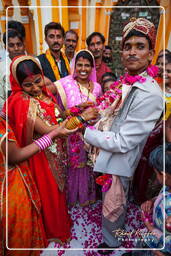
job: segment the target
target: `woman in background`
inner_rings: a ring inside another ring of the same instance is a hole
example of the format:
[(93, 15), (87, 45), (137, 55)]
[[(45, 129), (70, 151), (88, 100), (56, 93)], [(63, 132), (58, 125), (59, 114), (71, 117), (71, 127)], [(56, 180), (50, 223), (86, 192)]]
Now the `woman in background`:
[[(85, 108), (92, 105), (96, 102), (96, 98), (102, 94), (101, 86), (96, 81), (96, 73), (94, 59), (93, 55), (87, 50), (80, 50), (76, 55), (72, 62), (71, 75), (68, 76), (56, 82), (55, 83), (56, 87), (61, 99), (64, 109), (71, 108), (75, 106), (79, 107), (72, 112), (79, 111), (80, 108)], [(85, 150), (85, 147), (81, 131), (79, 131), (69, 136), (68, 143), (69, 141), (68, 151), (70, 166), (68, 170), (67, 177), (67, 189), (68, 201), (69, 205), (75, 205), (78, 200), (81, 206), (85, 206), (91, 203), (95, 202), (96, 197), (95, 188), (95, 183), (94, 176), (92, 168), (87, 165), (87, 154)], [(86, 115), (81, 115), (85, 119)]]

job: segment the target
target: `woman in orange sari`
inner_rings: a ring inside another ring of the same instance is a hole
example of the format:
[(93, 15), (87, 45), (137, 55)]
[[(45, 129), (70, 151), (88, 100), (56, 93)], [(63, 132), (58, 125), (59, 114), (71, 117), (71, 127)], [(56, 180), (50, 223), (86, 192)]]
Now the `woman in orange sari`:
[[(10, 78), (12, 90), (12, 94), (8, 99), (8, 114), (9, 122), (21, 147), (26, 146), (34, 140), (58, 127), (60, 122), (65, 118), (51, 93), (46, 90), (41, 68), (39, 64), (35, 58), (31, 56), (21, 56), (15, 59), (14, 59), (11, 65), (11, 71)], [(51, 146), (33, 156), (29, 160), (29, 166), (36, 183), (41, 198), (43, 222), (45, 227), (46, 236), (49, 241), (55, 241), (61, 243), (65, 242), (70, 239), (71, 220), (67, 208), (65, 194), (65, 170), (67, 166), (66, 141), (64, 138), (56, 138)], [(90, 119), (97, 116), (97, 110), (92, 110), (92, 115), (90, 115)]]
[[(2, 238), (1, 240), (2, 244), (0, 250), (0, 255), (17, 256), (15, 255), (32, 256), (36, 256), (40, 255), (40, 251), (32, 251), (27, 248), (44, 248), (46, 245), (46, 241), (40, 212), (41, 210), (41, 204), (39, 195), (35, 184), (32, 178), (27, 162), (23, 162), (19, 164), (14, 164), (19, 160), (23, 161), (23, 156), (26, 158), (39, 151), (38, 147), (34, 142), (32, 146), (29, 145), (25, 152), (21, 152), (17, 145), (16, 139), (10, 127), (8, 127), (8, 136), (6, 133), (6, 123), (0, 116), (0, 184), (1, 206), (0, 208), (1, 212), (1, 216), (0, 221), (2, 226), (0, 230)], [(6, 177), (5, 172), (5, 157), (6, 149), (5, 151), (6, 143), (7, 138), (8, 140), (8, 146), (9, 150), (8, 159), (10, 163), (8, 173), (8, 178)], [(5, 241), (8, 248), (23, 248), (27, 250), (24, 251), (13, 251), (7, 250), (5, 246)], [(6, 199), (7, 201), (7, 241), (6, 238)], [(8, 181), (8, 190), (6, 194), (6, 178)]]
[[(40, 251), (32, 251), (27, 248), (44, 248), (47, 244), (41, 216), (41, 203), (37, 188), (32, 178), (28, 164), (25, 160), (40, 151), (40, 141), (36, 141), (23, 148), (19, 147), (14, 134), (12, 130), (0, 116), (0, 200), (1, 198), (0, 211), (1, 215), (0, 222), (1, 226), (0, 233), (1, 241), (2, 243), (0, 247), (0, 255), (17, 256), (17, 255), (30, 256), (36, 256), (40, 255)], [(57, 136), (63, 136), (71, 133), (72, 132), (64, 128), (65, 122), (63, 125), (58, 127), (45, 136), (45, 138), (50, 138), (50, 143), (52, 143), (52, 139)], [(8, 149), (8, 175), (5, 175), (6, 153), (6, 145)], [(26, 249), (23, 251), (10, 251), (5, 248), (5, 241), (8, 248), (19, 248)], [(8, 224), (7, 231), (7, 238), (6, 235), (6, 219)], [(6, 192), (6, 181), (8, 189)], [(40, 137), (41, 141), (44, 137)], [(6, 207), (6, 202), (7, 204), (7, 210)]]

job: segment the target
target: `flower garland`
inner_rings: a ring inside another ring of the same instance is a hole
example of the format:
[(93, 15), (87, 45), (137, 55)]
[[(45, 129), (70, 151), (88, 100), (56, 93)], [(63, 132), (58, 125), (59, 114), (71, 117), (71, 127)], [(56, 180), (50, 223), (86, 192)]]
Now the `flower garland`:
[[(105, 92), (102, 96), (97, 98), (96, 101), (96, 106), (100, 111), (103, 110), (107, 109), (112, 104), (122, 96), (122, 89), (121, 91), (122, 84), (126, 84), (131, 86), (136, 82), (143, 83), (146, 81), (146, 77), (144, 76), (148, 75), (154, 78), (157, 76), (159, 68), (150, 64), (147, 69), (142, 75), (138, 75), (132, 76), (127, 73), (123, 76), (121, 76), (119, 80), (116, 81), (111, 85), (109, 90)], [(101, 176), (100, 176), (96, 179), (96, 183), (102, 186), (102, 192), (107, 192), (109, 189), (112, 183), (112, 180), (111, 175), (106, 174)], [(96, 129), (93, 125), (93, 128), (91, 125), (90, 129)], [(116, 103), (116, 108), (118, 107)], [(147, 219), (147, 216), (144, 217)]]
[(153, 65), (149, 65), (146, 71), (146, 72), (143, 73), (143, 75), (138, 75), (132, 76), (127, 73), (123, 76), (122, 76), (110, 86), (110, 90), (106, 91), (102, 96), (97, 98), (96, 101), (96, 106), (100, 109), (98, 110), (103, 110), (109, 107), (117, 98), (121, 96), (122, 92), (120, 88), (121, 88), (122, 84), (132, 85), (136, 82), (144, 83), (146, 81), (146, 77), (145, 77), (147, 74), (152, 77), (154, 78), (157, 76), (158, 72), (158, 67)]
[(112, 175), (110, 174), (107, 174), (100, 176), (96, 178), (96, 182), (97, 184), (102, 186), (102, 192), (107, 192), (109, 189), (112, 183)]
[[(127, 73), (123, 76), (121, 76), (119, 80), (114, 82), (110, 87), (110, 90), (106, 91), (102, 96), (98, 97), (97, 96), (96, 102), (93, 106), (99, 109), (99, 111), (102, 111), (106, 109), (111, 106), (111, 104), (118, 101), (119, 103), (118, 99), (122, 96), (122, 92), (121, 88), (123, 83), (125, 84), (132, 85), (136, 82), (144, 83), (146, 81), (146, 77), (140, 75), (132, 76), (131, 76)], [(72, 168), (77, 168), (79, 164), (79, 148), (76, 142), (78, 134), (79, 133), (75, 133), (70, 136), (71, 140), (72, 147), (71, 151), (73, 155), (70, 158), (70, 164)], [(104, 175), (97, 178), (96, 183), (102, 185), (102, 191), (105, 192), (110, 188), (112, 181), (111, 175)], [(71, 117), (68, 118), (71, 118), (73, 116), (78, 116), (82, 113), (81, 109), (77, 106), (76, 106), (69, 109), (67, 114)], [(150, 65), (145, 72), (149, 75), (153, 77), (157, 76), (158, 70), (159, 69), (155, 66)], [(97, 129), (93, 126), (88, 126), (92, 129)], [(84, 125), (81, 124), (79, 128), (80, 128)], [(118, 106), (118, 104), (116, 104), (116, 109)]]

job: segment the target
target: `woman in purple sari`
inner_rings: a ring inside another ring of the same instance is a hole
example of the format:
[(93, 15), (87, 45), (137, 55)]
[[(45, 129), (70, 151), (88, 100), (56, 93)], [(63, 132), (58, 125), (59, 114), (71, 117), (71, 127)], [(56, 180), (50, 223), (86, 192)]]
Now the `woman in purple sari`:
[[(97, 97), (102, 94), (101, 86), (96, 81), (96, 73), (94, 59), (91, 53), (87, 50), (80, 50), (76, 55), (72, 63), (71, 73), (72, 74), (56, 82), (55, 83), (56, 87), (61, 99), (63, 107), (66, 109), (71, 108), (78, 105), (84, 107), (88, 106), (90, 102), (95, 102)], [(92, 168), (87, 165), (87, 154), (85, 150), (85, 147), (81, 131), (79, 131), (70, 136), (68, 140), (68, 151), (70, 166), (68, 170), (68, 182), (67, 187), (68, 193), (68, 202), (70, 206), (75, 205), (77, 201), (81, 206), (85, 206), (91, 203), (95, 202), (96, 197), (95, 190), (95, 181), (93, 172)]]

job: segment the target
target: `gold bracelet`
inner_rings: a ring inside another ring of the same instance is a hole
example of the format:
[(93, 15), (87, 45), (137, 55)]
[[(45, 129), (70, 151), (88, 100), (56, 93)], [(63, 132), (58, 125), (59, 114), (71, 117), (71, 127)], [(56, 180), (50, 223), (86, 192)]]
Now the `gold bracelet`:
[(68, 109), (64, 112), (66, 116), (70, 116), (71, 114), (70, 109)]
[(81, 124), (80, 120), (76, 117), (71, 117), (73, 118), (70, 118), (66, 124), (66, 126), (65, 127), (70, 130), (74, 129), (80, 126)]

